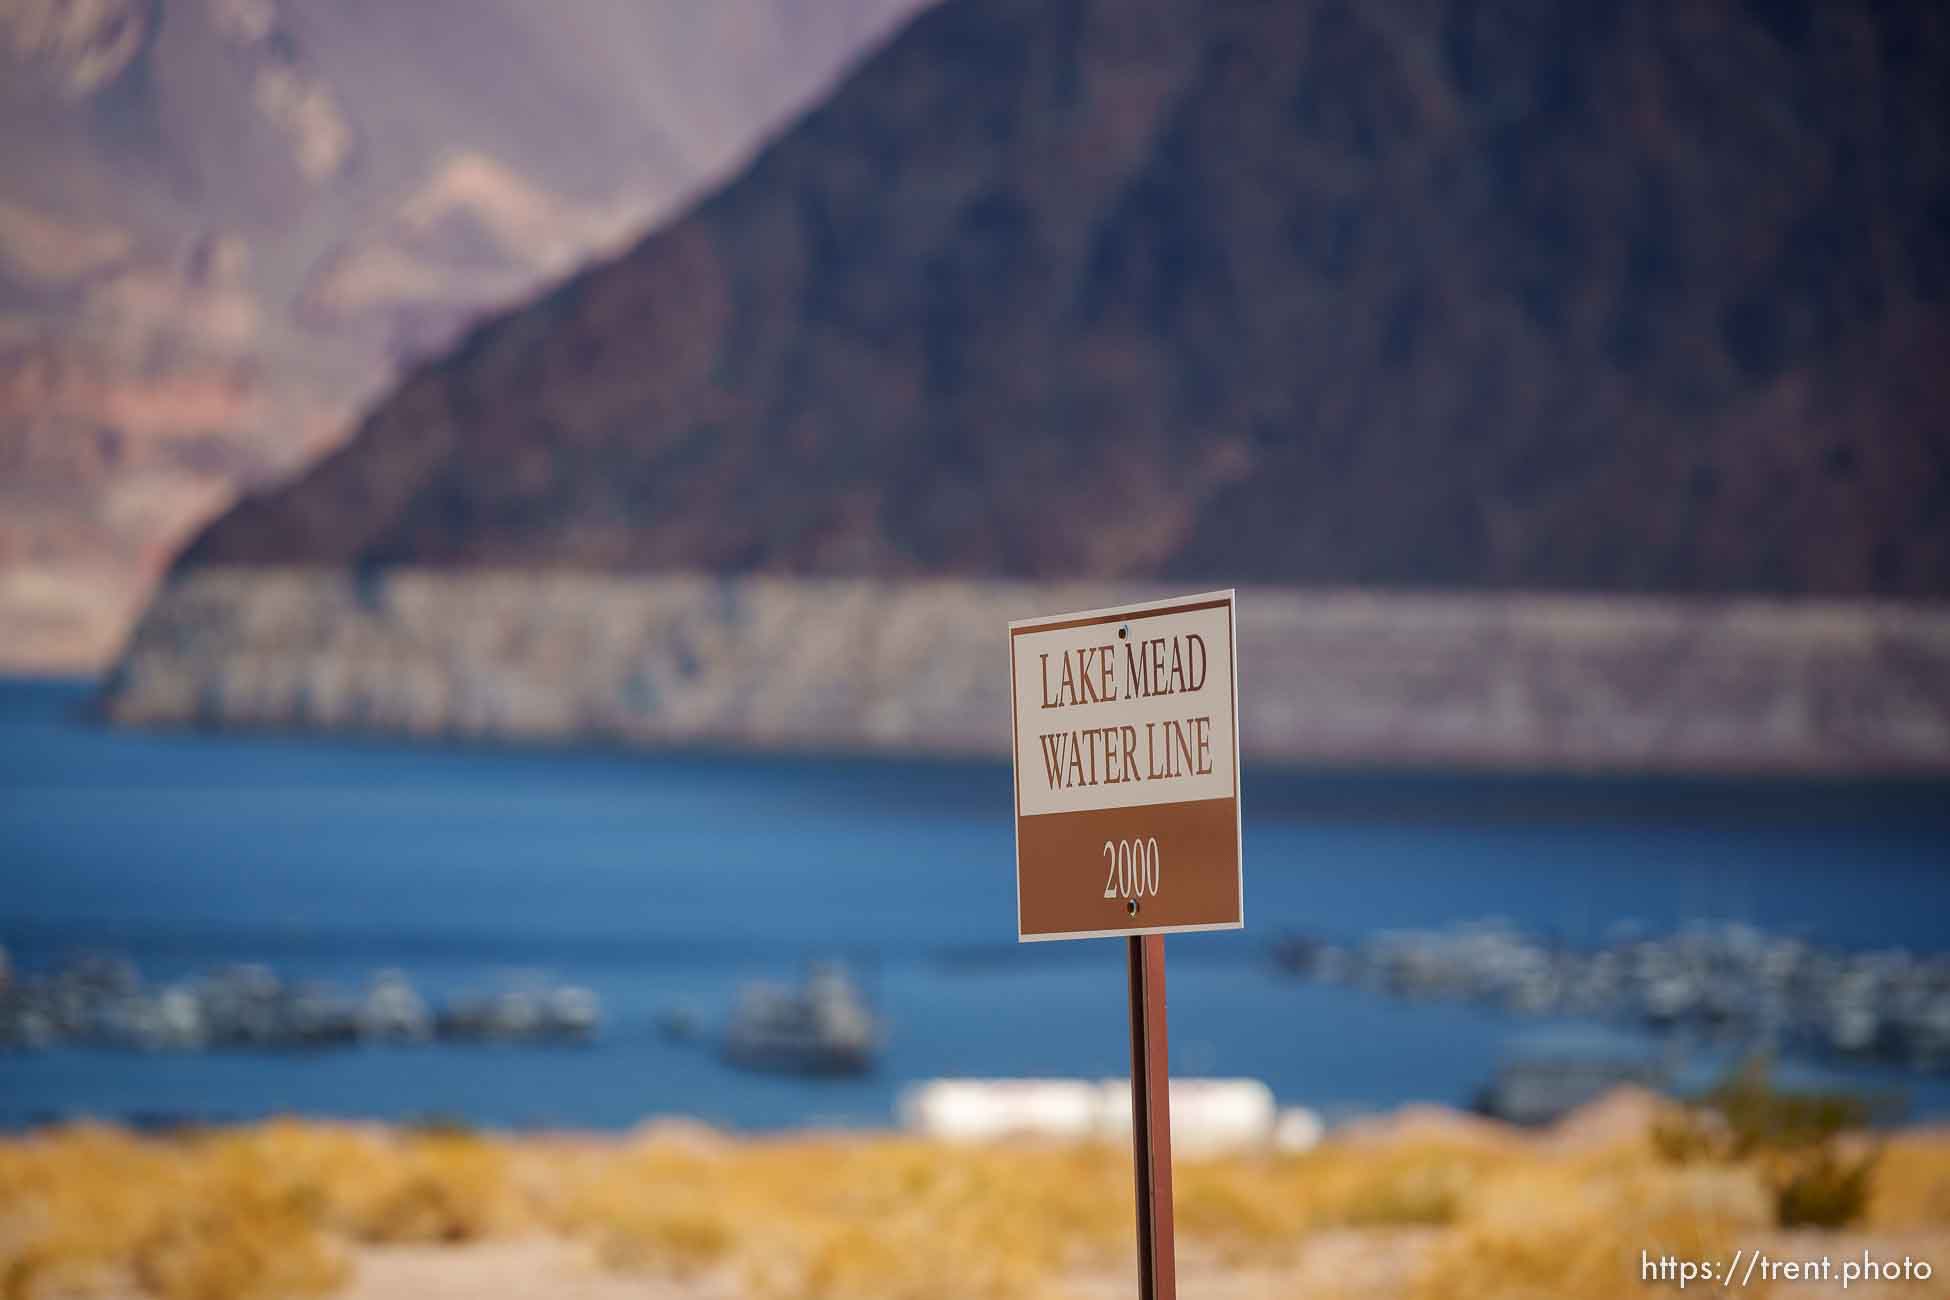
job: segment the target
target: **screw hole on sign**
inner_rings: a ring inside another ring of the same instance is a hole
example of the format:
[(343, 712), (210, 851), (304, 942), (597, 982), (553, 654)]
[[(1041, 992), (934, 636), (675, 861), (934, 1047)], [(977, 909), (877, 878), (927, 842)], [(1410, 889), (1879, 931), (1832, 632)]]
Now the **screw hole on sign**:
[(1129, 915), (1136, 916), (1139, 910), (1139, 904), (1136, 899), (1127, 900), (1127, 910)]
[(1128, 624), (1124, 624), (1119, 627), (1117, 636), (1121, 639), (1128, 639)]

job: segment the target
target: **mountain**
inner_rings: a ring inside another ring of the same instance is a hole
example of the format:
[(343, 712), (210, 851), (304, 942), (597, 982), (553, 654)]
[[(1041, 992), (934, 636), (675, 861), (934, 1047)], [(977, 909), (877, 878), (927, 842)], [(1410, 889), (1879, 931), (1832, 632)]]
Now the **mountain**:
[(764, 133), (803, 106), (917, 0), (717, 0), (707, 5), (646, 5), (633, 0), (412, 0), (0, 0), (0, 667), (83, 668), (106, 657), (184, 534), (244, 490), (294, 473), (346, 434), (356, 413), (414, 360), (443, 351), (461, 329), (629, 239), (746, 156)]
[(1930, 6), (1662, 5), (1397, 0), (1368, 4), (952, 0), (919, 16), (725, 185), (630, 249), (468, 334), (452, 352), (411, 372), (342, 446), (294, 481), (241, 502), (186, 549), (179, 566), (495, 566), (784, 573), (1129, 578), (1433, 587), (1945, 597), (1950, 579), (1950, 16)]

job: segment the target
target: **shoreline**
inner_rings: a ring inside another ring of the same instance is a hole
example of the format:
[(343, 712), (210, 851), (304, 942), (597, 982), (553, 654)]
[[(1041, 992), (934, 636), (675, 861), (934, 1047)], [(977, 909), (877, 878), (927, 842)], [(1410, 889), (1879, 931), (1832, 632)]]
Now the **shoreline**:
[[(1009, 711), (1000, 632), (1013, 617), (1158, 595), (1155, 584), (612, 575), (518, 570), (392, 570), (358, 576), (335, 570), (217, 569), (183, 571), (162, 586), (99, 690), (98, 709), (115, 724), (281, 730), (677, 750), (990, 758), (1006, 755)], [(1950, 766), (1950, 607), (1924, 603), (1488, 593), (1466, 595), (1251, 587), (1240, 592), (1240, 661), (1253, 697), (1240, 737), (1248, 765), (1522, 772), (1945, 776)]]

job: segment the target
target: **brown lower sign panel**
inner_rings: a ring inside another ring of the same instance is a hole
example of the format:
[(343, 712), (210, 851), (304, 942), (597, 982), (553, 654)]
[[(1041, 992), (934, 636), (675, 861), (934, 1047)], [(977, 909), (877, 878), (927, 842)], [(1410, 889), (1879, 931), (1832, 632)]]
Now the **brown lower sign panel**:
[(1230, 928), (1243, 926), (1234, 600), (1230, 591), (1011, 623), (1019, 939), (1026, 941)]
[[(1020, 878), (1020, 937), (1050, 938), (1164, 928), (1180, 929), (1240, 924), (1237, 798), (1228, 797), (1142, 807), (1058, 813), (1022, 819), (1018, 856), (1037, 867)], [(1132, 899), (1129, 873), (1142, 867), (1148, 892), (1155, 857), (1158, 892)], [(1125, 877), (1120, 882), (1120, 846), (1141, 843), (1143, 852), (1122, 849)]]

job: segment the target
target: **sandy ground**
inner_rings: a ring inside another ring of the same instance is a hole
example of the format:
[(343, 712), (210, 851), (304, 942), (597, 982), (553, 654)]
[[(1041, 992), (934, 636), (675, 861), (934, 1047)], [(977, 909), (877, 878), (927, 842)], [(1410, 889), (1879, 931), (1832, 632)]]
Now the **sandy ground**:
[[(683, 1280), (607, 1270), (582, 1243), (540, 1235), (454, 1246), (365, 1246), (349, 1251), (353, 1275), (329, 1300), (746, 1300), (754, 1294), (737, 1273), (719, 1272)], [(1401, 1228), (1321, 1231), (1306, 1239), (1285, 1268), (1235, 1268), (1195, 1253), (1179, 1258), (1178, 1294), (1203, 1300), (1291, 1300), (1295, 1297), (1329, 1297), (1333, 1300), (1396, 1300), (1410, 1292), (1444, 1229)], [(1683, 1290), (1674, 1283), (1646, 1283), (1646, 1300), (1662, 1297), (1752, 1295), (1758, 1300), (1892, 1300), (1950, 1295), (1950, 1233), (1838, 1234), (1785, 1232), (1766, 1235), (1744, 1245), (1777, 1260), (1829, 1258), (1838, 1270), (1843, 1259), (1860, 1259), (1865, 1248), (1878, 1260), (1909, 1257), (1931, 1261), (1939, 1272), (1928, 1284), (1891, 1285), (1858, 1283), (1845, 1290), (1839, 1280), (1754, 1282), (1748, 1289), (1721, 1290), (1697, 1283)], [(1137, 1293), (1135, 1267), (1057, 1279), (1043, 1294), (1070, 1300), (1128, 1300)], [(154, 1300), (120, 1279), (101, 1278), (75, 1295), (100, 1300)], [(1480, 1279), (1459, 1279), (1458, 1295), (1498, 1295)], [(956, 1295), (952, 1280), (943, 1279), (942, 1297)]]
[(406, 1246), (363, 1249), (356, 1256), (356, 1273), (348, 1288), (337, 1294), (345, 1300), (495, 1300), (499, 1297), (550, 1297), (554, 1300), (678, 1300), (700, 1300), (711, 1292), (701, 1287), (605, 1271), (581, 1246), (556, 1239), (538, 1237), (457, 1247)]
[[(357, 1253), (356, 1273), (340, 1300), (638, 1300), (733, 1300), (746, 1294), (736, 1277), (717, 1275), (683, 1281), (605, 1271), (583, 1247), (556, 1239), (540, 1237), (465, 1246), (367, 1248)], [(1268, 1300), (1321, 1295), (1343, 1300), (1389, 1300), (1403, 1294), (1441, 1232), (1427, 1229), (1322, 1232), (1302, 1246), (1291, 1268), (1232, 1270), (1216, 1259), (1182, 1259), (1178, 1274), (1180, 1294), (1202, 1300)], [(1753, 1244), (1778, 1259), (1830, 1257), (1838, 1268), (1844, 1255), (1858, 1259), (1866, 1246), (1879, 1259), (1909, 1255), (1940, 1263), (1939, 1289), (1857, 1284), (1845, 1292), (1839, 1282), (1775, 1282), (1771, 1294), (1802, 1300), (1852, 1300), (1950, 1294), (1950, 1238), (1929, 1234), (1868, 1236), (1783, 1233)], [(1073, 1300), (1127, 1300), (1136, 1293), (1135, 1269), (1066, 1279), (1052, 1290)], [(1676, 1284), (1647, 1284), (1647, 1298), (1682, 1295)], [(1710, 1296), (1722, 1293), (1695, 1285), (1683, 1294)], [(1756, 1282), (1753, 1294), (1770, 1293)]]
[[(535, 1238), (455, 1247), (392, 1247), (363, 1249), (356, 1254), (356, 1274), (337, 1300), (572, 1300), (731, 1300), (747, 1294), (735, 1276), (715, 1275), (684, 1281), (606, 1272), (583, 1247), (554, 1238)], [(1235, 1271), (1211, 1259), (1185, 1258), (1178, 1271), (1181, 1293), (1205, 1300), (1252, 1300), (1320, 1294), (1351, 1297), (1390, 1297), (1400, 1294), (1435, 1233), (1419, 1230), (1387, 1233), (1343, 1231), (1319, 1234), (1308, 1242), (1292, 1269)], [(1074, 1300), (1127, 1300), (1137, 1292), (1134, 1268), (1066, 1279), (1051, 1290)], [(944, 1285), (943, 1295), (953, 1295), (952, 1285)]]

